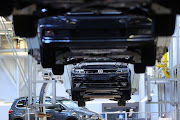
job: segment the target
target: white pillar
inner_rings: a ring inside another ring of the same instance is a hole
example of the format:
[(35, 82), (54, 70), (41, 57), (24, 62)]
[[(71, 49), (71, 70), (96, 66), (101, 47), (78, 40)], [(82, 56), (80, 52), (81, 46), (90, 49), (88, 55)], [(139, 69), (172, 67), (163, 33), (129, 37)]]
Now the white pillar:
[(17, 94), (17, 98), (19, 98), (19, 87), (20, 89), (19, 85), (20, 77), (19, 71), (18, 64), (16, 64), (16, 82)]
[[(145, 97), (145, 74), (138, 74), (140, 75), (139, 86), (139, 95), (140, 99), (139, 104), (139, 112), (142, 112), (140, 113), (145, 112), (145, 102), (141, 102), (141, 99), (142, 101)], [(144, 114), (140, 114), (139, 118), (140, 117), (141, 118), (145, 118), (145, 115)]]
[(29, 87), (28, 92), (28, 97), (29, 105), (33, 104), (32, 103), (32, 56), (30, 55), (28, 55), (28, 89)]
[[(28, 104), (29, 106), (32, 105), (32, 57), (29, 53), (28, 58)], [(31, 120), (30, 115), (28, 112), (28, 120)], [(29, 109), (29, 108), (28, 107), (28, 109)]]
[(0, 34), (0, 48), (1, 48), (2, 36)]
[(64, 66), (64, 71), (63, 78), (63, 82), (66, 90), (67, 89), (71, 89), (71, 72), (73, 65), (68, 65)]
[[(33, 58), (33, 80), (32, 78), (33, 85), (32, 83), (33, 91), (33, 96), (34, 100), (33, 104), (36, 105), (36, 73), (37, 75), (36, 69), (37, 65), (36, 67), (37, 63), (37, 60), (36, 62), (35, 58)], [(35, 111), (35, 120), (37, 120), (37, 111)]]
[(177, 16), (177, 32), (176, 30), (177, 34), (176, 32), (177, 46), (177, 94), (178, 92), (177, 96), (178, 94), (177, 98), (176, 113), (176, 120), (180, 119), (179, 118), (179, 110), (180, 96), (180, 43), (179, 39), (180, 41), (179, 36), (179, 34), (180, 30), (179, 32), (180, 26), (179, 21), (180, 23), (180, 18), (178, 17), (180, 17), (178, 14)]

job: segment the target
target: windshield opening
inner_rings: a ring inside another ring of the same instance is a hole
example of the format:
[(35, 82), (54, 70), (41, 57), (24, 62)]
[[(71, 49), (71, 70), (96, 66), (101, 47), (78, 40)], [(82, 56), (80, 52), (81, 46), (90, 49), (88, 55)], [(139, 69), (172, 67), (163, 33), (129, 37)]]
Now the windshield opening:
[(63, 104), (69, 108), (80, 108), (75, 102), (71, 101), (61, 101)]

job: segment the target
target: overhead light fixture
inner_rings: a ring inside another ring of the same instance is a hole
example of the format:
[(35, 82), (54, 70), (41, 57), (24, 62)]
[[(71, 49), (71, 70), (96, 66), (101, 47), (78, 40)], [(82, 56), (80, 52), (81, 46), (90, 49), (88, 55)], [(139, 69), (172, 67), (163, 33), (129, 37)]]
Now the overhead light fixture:
[(135, 35), (130, 35), (129, 38), (133, 38), (134, 36)]
[(42, 11), (41, 12), (43, 13), (47, 11), (48, 10), (44, 8), (40, 10)]

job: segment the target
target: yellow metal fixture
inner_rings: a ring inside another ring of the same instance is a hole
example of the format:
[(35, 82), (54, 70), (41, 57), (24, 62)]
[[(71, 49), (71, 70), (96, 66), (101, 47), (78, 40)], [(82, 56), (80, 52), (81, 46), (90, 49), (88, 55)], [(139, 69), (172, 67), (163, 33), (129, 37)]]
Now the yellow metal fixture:
[(168, 69), (169, 70), (167, 67), (168, 60), (167, 59), (167, 54), (166, 52), (163, 56), (163, 60), (161, 62), (163, 63), (159, 65), (155, 65), (160, 68), (162, 67), (164, 69), (162, 69), (164, 74), (166, 78), (167, 78), (171, 77), (169, 75)]

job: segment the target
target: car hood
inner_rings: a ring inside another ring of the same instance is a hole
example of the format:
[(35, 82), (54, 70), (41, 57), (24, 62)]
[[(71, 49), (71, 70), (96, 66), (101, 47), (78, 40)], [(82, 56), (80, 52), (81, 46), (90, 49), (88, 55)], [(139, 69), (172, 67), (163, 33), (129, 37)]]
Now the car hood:
[(99, 117), (99, 114), (95, 112), (89, 110), (85, 108), (79, 108), (75, 109), (70, 109), (74, 111), (72, 112), (76, 112), (76, 114), (89, 115), (98, 115)]

